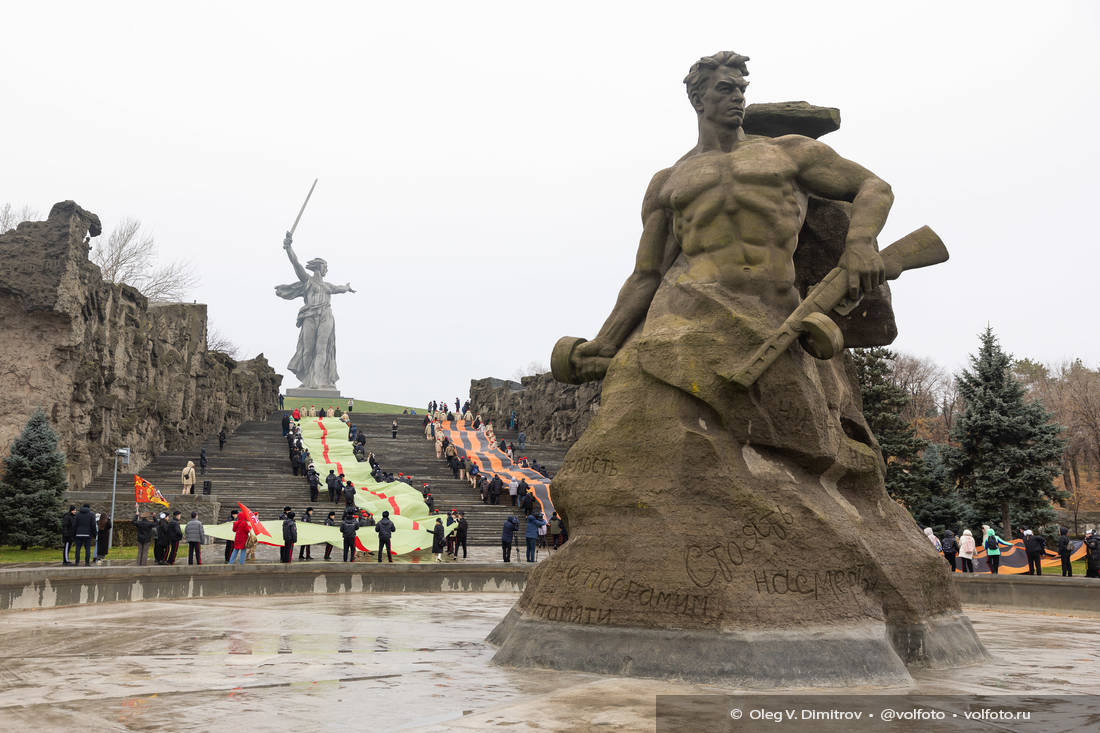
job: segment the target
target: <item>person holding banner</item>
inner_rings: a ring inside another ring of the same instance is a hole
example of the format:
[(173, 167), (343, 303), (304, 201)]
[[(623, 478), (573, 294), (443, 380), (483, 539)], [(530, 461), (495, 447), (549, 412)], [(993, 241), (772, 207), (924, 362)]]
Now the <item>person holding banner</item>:
[(237, 518), (232, 527), (234, 534), (234, 548), (230, 556), (229, 564), (232, 565), (236, 562), (240, 565), (244, 565), (248, 540), (252, 532), (251, 525), (248, 520), (247, 515), (242, 513)]
[(154, 523), (149, 517), (148, 512), (143, 512), (135, 517), (133, 524), (136, 530), (137, 552), (137, 565), (142, 566), (146, 565), (149, 546), (152, 541)]

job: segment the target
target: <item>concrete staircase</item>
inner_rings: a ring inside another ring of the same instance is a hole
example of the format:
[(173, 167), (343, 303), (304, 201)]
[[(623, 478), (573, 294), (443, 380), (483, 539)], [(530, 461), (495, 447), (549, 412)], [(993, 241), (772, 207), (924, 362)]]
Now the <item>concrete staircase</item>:
[[(181, 497), (180, 472), (189, 459), (198, 466), (199, 447), (206, 447), (208, 463), (205, 475), (199, 475), (196, 491), (202, 491), (203, 481), (211, 481), (212, 497), (220, 503), (219, 521), (223, 521), (239, 501), (258, 513), (262, 520), (276, 520), (283, 506), (290, 505), (300, 517), (309, 503), (309, 488), (304, 478), (291, 473), (287, 447), (280, 428), (281, 413), (276, 413), (267, 420), (244, 423), (229, 437), (223, 451), (218, 450), (216, 435), (192, 451), (163, 453), (137, 473), (155, 485), (174, 507), (182, 510), (203, 500), (196, 497)], [(418, 488), (429, 482), (437, 510), (448, 512), (452, 507), (464, 511), (470, 526), (468, 538), (471, 545), (499, 545), (501, 528), (507, 515), (521, 511), (506, 505), (485, 505), (467, 481), (453, 479), (446, 464), (434, 456), (434, 443), (424, 439), (422, 415), (353, 414), (351, 421), (367, 434), (367, 449), (373, 451), (384, 470), (411, 475), (409, 483)], [(66, 501), (77, 504), (88, 502), (97, 508), (110, 506), (112, 476), (105, 473), (82, 491), (71, 492)], [(116, 517), (121, 520), (130, 518), (133, 508), (132, 470), (120, 466)], [(528, 444), (525, 455), (536, 458), (554, 471), (559, 468), (567, 446)], [(337, 505), (329, 504), (327, 489), (322, 480), (314, 507), (315, 521), (323, 521), (329, 510), (336, 510), (338, 520), (344, 509), (342, 499)], [(391, 421), (397, 419), (399, 427), (397, 440), (391, 437)], [(499, 432), (507, 440), (515, 440), (515, 434)]]

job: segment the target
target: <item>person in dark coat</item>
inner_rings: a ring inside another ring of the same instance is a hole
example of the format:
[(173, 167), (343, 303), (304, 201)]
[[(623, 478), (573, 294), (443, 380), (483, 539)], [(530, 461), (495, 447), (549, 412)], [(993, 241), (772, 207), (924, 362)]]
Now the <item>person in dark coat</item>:
[(526, 558), (527, 562), (532, 563), (536, 561), (536, 544), (538, 537), (538, 529), (547, 524), (541, 513), (533, 513), (526, 518), (525, 536), (526, 542)]
[(205, 470), (208, 464), (208, 460), (205, 448), (201, 448), (200, 451), (199, 463), (200, 467), (200, 475), (205, 475)]
[(290, 431), (290, 416), (284, 412), (281, 421), (281, 425), (284, 437), (288, 435)]
[(391, 423), (392, 439), (396, 439), (398, 431), (398, 423), (395, 418)]
[(463, 558), (467, 558), (467, 539), (468, 523), (464, 515), (464, 511), (458, 512), (458, 526), (455, 533), (454, 554), (456, 560), (459, 547), (461, 546), (463, 553)]
[(388, 560), (392, 564), (391, 535), (396, 528), (389, 516), (389, 511), (383, 511), (382, 518), (375, 526), (374, 528), (379, 537), (378, 562), (382, 562), (382, 550), (385, 546)]
[(957, 568), (956, 563), (956, 558), (958, 551), (958, 543), (952, 530), (946, 530), (941, 541), (941, 548), (944, 557), (952, 572), (956, 572)]
[(307, 475), (310, 491), (310, 501), (315, 503), (318, 499), (319, 476), (312, 465), (307, 470)]
[(355, 545), (356, 533), (359, 527), (357, 520), (352, 512), (345, 512), (340, 528), (343, 539), (343, 558), (344, 562), (354, 562), (356, 549)]
[(499, 498), (503, 490), (503, 483), (499, 476), (495, 474), (489, 484), (489, 490), (490, 504), (496, 505), (499, 504)]
[(183, 538), (183, 533), (180, 525), (181, 513), (179, 510), (173, 512), (171, 520), (168, 522), (169, 536), (169, 552), (166, 564), (174, 565), (176, 558), (180, 542)]
[(1058, 552), (1061, 562), (1062, 577), (1072, 577), (1072, 564), (1070, 559), (1071, 555), (1069, 546), (1068, 527), (1061, 526), (1059, 531), (1058, 546)]
[(76, 505), (70, 505), (68, 511), (63, 515), (61, 523), (61, 530), (63, 545), (63, 565), (69, 565), (73, 564), (70, 560), (70, 553), (75, 541), (74, 523), (77, 510)]
[(79, 565), (81, 548), (83, 547), (85, 554), (85, 566), (91, 566), (92, 545), (97, 535), (97, 528), (95, 515), (91, 511), (89, 504), (84, 504), (74, 517), (74, 533), (76, 550), (75, 557), (75, 563)]
[[(323, 523), (326, 526), (335, 526), (335, 512), (330, 511)], [(333, 547), (333, 545), (326, 543), (324, 560), (330, 560)]]
[[(224, 549), (225, 557), (225, 563), (229, 564), (234, 547), (234, 540), (226, 540)], [(239, 512), (238, 510), (234, 509), (229, 514), (228, 521), (231, 523), (235, 523)]]
[(219, 447), (219, 451), (223, 451), (227, 438), (227, 433), (224, 427), (218, 432)]
[(295, 513), (292, 511), (288, 511), (284, 520), (282, 529), (284, 549), (284, 562), (290, 564), (293, 558), (293, 547), (297, 540), (297, 526), (295, 520)]
[(535, 495), (521, 478), (518, 490), (521, 496), (520, 505), (524, 512), (525, 516), (530, 516), (535, 510)]
[(519, 526), (519, 519), (513, 515), (506, 518), (503, 528), (501, 539), (503, 554), (503, 562), (510, 562), (511, 552), (514, 540), (515, 533)]
[(1045, 551), (1045, 539), (1031, 530), (1025, 530), (1024, 535), (1024, 542), (1025, 550), (1028, 561), (1028, 569), (1027, 574), (1032, 575), (1042, 575), (1041, 560)]
[(110, 539), (110, 531), (113, 525), (109, 514), (105, 512), (99, 516), (97, 523), (97, 536), (96, 551), (94, 561), (97, 562), (108, 555)]
[(328, 488), (330, 502), (336, 503), (338, 494), (339, 480), (332, 468), (327, 476), (325, 478), (326, 484)]
[(442, 523), (442, 519), (437, 517), (432, 531), (433, 537), (431, 552), (435, 555), (437, 562), (442, 562), (442, 554), (445, 544), (445, 537), (444, 528)]
[(161, 511), (155, 530), (156, 530), (154, 544), (154, 556), (155, 560), (158, 565), (163, 565), (167, 564), (166, 560), (170, 543), (170, 533), (167, 515)]
[(154, 523), (149, 517), (148, 512), (143, 512), (139, 515), (136, 515), (133, 521), (133, 525), (136, 531), (137, 551), (137, 565), (142, 566), (147, 564), (147, 560), (149, 545), (152, 543)]
[[(301, 545), (299, 552), (299, 560), (311, 560), (311, 545)], [(313, 513), (314, 511), (312, 507), (308, 507), (305, 512), (301, 520), (306, 523), (313, 523)]]
[(343, 494), (345, 502), (345, 511), (352, 511), (355, 505), (355, 499), (356, 489), (351, 481), (347, 481), (343, 489)]
[(1098, 536), (1095, 529), (1091, 529), (1086, 536), (1084, 542), (1086, 549), (1086, 577), (1091, 578), (1100, 578), (1100, 536)]

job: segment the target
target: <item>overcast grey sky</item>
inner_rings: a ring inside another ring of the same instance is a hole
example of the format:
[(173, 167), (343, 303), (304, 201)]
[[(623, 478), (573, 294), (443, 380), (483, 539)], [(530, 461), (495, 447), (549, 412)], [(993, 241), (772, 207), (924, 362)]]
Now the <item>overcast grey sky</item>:
[(313, 178), (321, 180), (294, 239), (300, 258), (327, 257), (331, 282), (351, 282), (359, 293), (333, 297), (341, 389), (360, 398), (420, 405), (433, 398), (466, 397), (470, 378), (510, 375), (533, 360), (545, 363), (559, 335), (594, 336), (634, 262), (642, 195), (652, 173), (671, 164), (695, 143), (695, 118), (680, 81), (698, 56), (729, 49), (751, 56), (749, 102), (800, 100), (841, 108), (843, 128), (822, 140), (892, 183), (897, 201), (880, 241), (885, 244), (926, 223), (942, 236), (953, 256), (945, 265), (904, 275), (893, 287), (901, 350), (959, 368), (989, 321), (1009, 351), (1051, 362), (1073, 356), (1100, 364), (1100, 341), (1095, 336), (1098, 137), (1100, 2), (867, 2), (746, 4), (726, 2), (387, 3), (189, 2), (4, 3), (0, 60), (4, 139), (0, 200), (46, 210), (68, 198), (99, 214), (107, 231), (124, 216), (140, 218), (167, 258), (189, 257), (202, 273), (195, 299), (208, 303), (211, 323), (250, 356), (263, 352), (294, 387), (285, 367), (295, 347), (297, 301), (278, 300), (272, 287), (295, 279), (280, 244)]

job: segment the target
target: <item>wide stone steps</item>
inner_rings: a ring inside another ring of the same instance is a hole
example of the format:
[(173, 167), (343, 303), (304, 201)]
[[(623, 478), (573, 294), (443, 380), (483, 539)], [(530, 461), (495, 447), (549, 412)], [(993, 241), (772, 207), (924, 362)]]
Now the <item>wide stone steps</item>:
[[(338, 520), (344, 511), (342, 498), (335, 504), (328, 501), (327, 486), (321, 481), (317, 502), (310, 502), (307, 481), (291, 473), (287, 445), (280, 428), (280, 412), (267, 420), (242, 424), (229, 438), (223, 451), (219, 451), (216, 435), (191, 451), (173, 451), (162, 454), (136, 473), (155, 485), (170, 502), (177, 502), (182, 486), (179, 474), (190, 459), (198, 466), (199, 448), (206, 447), (208, 466), (205, 475), (197, 475), (196, 491), (201, 493), (204, 480), (212, 483), (212, 495), (221, 505), (219, 521), (223, 521), (239, 501), (258, 513), (274, 534), (283, 506), (291, 506), (300, 517), (306, 506), (313, 505), (315, 521), (322, 522), (329, 511), (336, 511)], [(367, 445), (385, 470), (410, 476), (409, 483), (419, 489), (428, 482), (438, 511), (446, 513), (452, 508), (465, 511), (470, 527), (467, 541), (472, 545), (498, 545), (505, 518), (520, 511), (506, 504), (486, 505), (467, 481), (454, 479), (447, 465), (434, 455), (434, 443), (423, 438), (423, 416), (352, 414), (352, 420), (367, 437)], [(72, 492), (67, 500), (73, 503), (90, 502), (97, 510), (110, 506), (112, 475), (104, 474), (80, 492)], [(118, 518), (128, 519), (133, 505), (132, 469), (120, 465), (116, 510)], [(525, 453), (556, 470), (564, 453), (564, 446), (528, 444)], [(391, 438), (391, 421), (398, 420), (398, 438)], [(515, 435), (501, 431), (501, 436), (514, 441)]]

